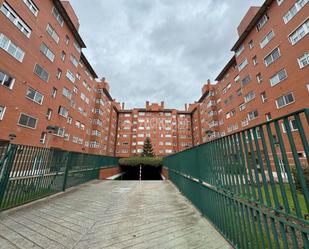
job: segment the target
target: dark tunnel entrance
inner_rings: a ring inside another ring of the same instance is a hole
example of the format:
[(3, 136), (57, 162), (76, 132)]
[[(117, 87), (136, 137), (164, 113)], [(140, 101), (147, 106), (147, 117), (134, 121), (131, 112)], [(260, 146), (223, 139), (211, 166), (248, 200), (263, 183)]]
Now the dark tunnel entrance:
[(135, 167), (131, 167), (125, 166), (127, 167), (122, 167), (123, 172), (125, 172), (125, 173), (122, 178), (122, 180), (162, 180), (161, 172), (162, 168), (162, 167), (145, 166)]

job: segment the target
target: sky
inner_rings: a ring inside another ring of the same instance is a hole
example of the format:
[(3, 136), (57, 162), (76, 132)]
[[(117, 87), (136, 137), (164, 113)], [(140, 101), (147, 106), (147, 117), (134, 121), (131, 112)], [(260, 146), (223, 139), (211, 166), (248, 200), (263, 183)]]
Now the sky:
[(260, 6), (264, 0), (70, 0), (80, 22), (80, 33), (87, 46), (83, 51), (86, 56), (100, 78), (105, 77), (109, 83), (111, 95), (119, 102), (125, 102), (125, 108), (144, 107), (146, 100), (159, 103), (165, 100), (165, 108), (171, 108), (184, 109), (184, 103), (192, 103), (200, 98), (202, 85), (209, 79), (213, 82), (233, 54), (230, 50), (238, 38), (237, 27), (250, 6)]

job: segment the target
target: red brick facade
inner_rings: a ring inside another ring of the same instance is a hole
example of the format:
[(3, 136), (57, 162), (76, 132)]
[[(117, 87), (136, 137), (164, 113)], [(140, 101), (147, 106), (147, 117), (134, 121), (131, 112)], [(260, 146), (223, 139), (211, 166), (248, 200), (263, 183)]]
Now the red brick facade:
[(183, 150), (208, 141), (309, 106), (309, 6), (308, 1), (280, 0), (266, 0), (262, 6), (250, 8), (238, 28), (239, 37), (232, 49), (235, 54), (216, 78), (217, 84), (208, 83), (203, 86), (201, 99), (182, 111), (164, 108), (164, 103), (159, 104), (147, 102), (145, 108), (124, 109), (109, 95), (109, 85), (104, 79), (100, 80), (81, 50), (86, 47), (78, 32), (79, 22), (69, 1), (51, 0), (42, 1), (34, 0), (0, 0), (1, 9), (0, 18), (0, 141), (7, 141), (14, 135), (14, 143), (49, 147), (114, 156), (128, 156), (140, 154), (146, 137), (151, 137), (156, 155), (165, 155)]

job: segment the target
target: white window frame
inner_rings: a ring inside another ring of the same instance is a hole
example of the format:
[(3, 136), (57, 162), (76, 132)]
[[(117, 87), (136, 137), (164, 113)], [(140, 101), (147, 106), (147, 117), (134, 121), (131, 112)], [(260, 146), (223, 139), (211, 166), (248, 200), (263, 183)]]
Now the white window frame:
[(67, 70), (66, 76), (70, 81), (71, 82), (74, 84), (76, 79), (74, 74), (69, 70)]
[(248, 60), (245, 58), (238, 66), (238, 70), (240, 71), (244, 69), (248, 64)]
[(264, 14), (260, 19), (257, 24), (256, 27), (258, 32), (259, 31), (264, 27), (267, 22), (268, 22), (269, 18), (267, 15), (268, 14)]
[[(40, 105), (44, 104), (43, 103), (44, 97), (45, 96), (34, 89), (30, 87), (27, 90), (26, 94), (26, 98)], [(32, 91), (34, 94), (33, 98), (29, 97), (28, 95), (29, 91)], [(38, 101), (37, 98), (38, 96), (41, 101)]]
[[(265, 56), (263, 60), (264, 60), (264, 63), (266, 67), (270, 66), (272, 64), (281, 57), (281, 52), (279, 46), (278, 46), (274, 48), (270, 53)], [(273, 53), (276, 51), (274, 50), (278, 50), (279, 54), (279, 57), (275, 59), (274, 60)], [(268, 63), (267, 61), (266, 63), (266, 58), (270, 57), (269, 56), (272, 58), (272, 61)]]
[[(282, 69), (272, 76), (271, 76), (269, 80), (270, 82), (271, 87), (273, 87), (278, 84), (282, 81), (286, 79), (287, 79), (288, 75), (287, 76), (287, 72), (285, 68)], [(284, 78), (280, 79), (279, 76), (279, 74), (282, 72), (284, 72), (285, 76)]]
[[(286, 24), (292, 20), (308, 2), (308, 0), (297, 0), (295, 4), (293, 4), (293, 5), (287, 12), (283, 17), (283, 20), (285, 24)], [(300, 4), (301, 2), (302, 4), (302, 5)]]
[(53, 27), (49, 24), (47, 24), (46, 31), (53, 40), (58, 44), (60, 39), (59, 35), (58, 34)]
[(261, 49), (262, 49), (267, 46), (268, 43), (274, 38), (275, 34), (273, 30), (272, 30), (266, 34), (260, 42), (260, 45)]
[(0, 120), (3, 120), (6, 110), (6, 106), (4, 106), (0, 105), (0, 109), (2, 109), (2, 111), (0, 113)]
[[(18, 121), (17, 125), (18, 124), (18, 126), (19, 126), (31, 129), (34, 129), (32, 130), (36, 129), (38, 121), (38, 119), (25, 113), (20, 113)], [(32, 127), (27, 125), (21, 124), (19, 123), (20, 121), (20, 119), (22, 115), (27, 116), (29, 118), (35, 119), (35, 127)]]
[[(34, 68), (33, 72), (40, 78), (44, 81), (46, 82), (50, 81), (49, 80), (50, 75), (48, 71), (40, 65), (36, 63), (34, 67)], [(42, 71), (43, 72), (47, 74), (47, 79), (46, 79), (41, 75), (37, 72), (36, 73), (36, 68), (39, 67)]]
[[(16, 27), (28, 38), (30, 38), (32, 30), (31, 29), (19, 16), (5, 1), (1, 7), (1, 11)], [(4, 12), (7, 11), (7, 13)]]
[[(2, 85), (2, 86), (7, 88), (8, 89), (12, 90), (15, 82), (15, 78), (4, 72), (0, 70), (0, 73), (4, 75), (4, 76), (3, 80), (0, 81), (0, 85)], [(9, 82), (10, 86), (9, 87), (5, 85), (4, 84), (5, 81), (9, 79), (11, 79), (10, 84)]]
[(44, 42), (43, 42), (40, 47), (40, 51), (52, 62), (54, 62), (55, 55)]
[[(289, 40), (292, 45), (294, 45), (296, 44), (306, 36), (309, 32), (309, 18), (306, 19), (308, 20), (306, 20), (292, 32), (291, 32), (289, 36)], [(294, 38), (292, 37), (295, 36)]]
[[(281, 96), (275, 100), (277, 109), (279, 109), (284, 108), (284, 107), (289, 105), (295, 102), (295, 98), (293, 92), (291, 92), (289, 93), (288, 93), (284, 95)], [(287, 104), (286, 97), (291, 94), (292, 98), (293, 96), (293, 101), (288, 103)], [(283, 105), (279, 107), (278, 103), (278, 99), (281, 99), (279, 98), (283, 98), (284, 101), (284, 105)]]
[(78, 67), (79, 62), (78, 61), (74, 55), (72, 53), (70, 56), (70, 60), (72, 64), (76, 67)]
[[(254, 110), (248, 113), (248, 120), (250, 121), (258, 118), (259, 116), (258, 110), (256, 110), (258, 109)], [(258, 115), (255, 115), (256, 114)]]
[(63, 18), (59, 12), (54, 6), (52, 10), (53, 15), (57, 21), (61, 26), (62, 28), (64, 23), (64, 22)]
[(235, 52), (235, 56), (238, 57), (244, 50), (244, 46), (242, 43), (237, 49)]
[(25, 54), (25, 52), (11, 41), (9, 38), (2, 33), (0, 33), (0, 47), (13, 57), (20, 62), (22, 62), (24, 58)]
[(309, 65), (309, 51), (307, 52), (305, 52), (302, 56), (297, 59), (298, 61), (298, 62), (300, 69), (301, 69)]
[(39, 10), (35, 4), (34, 4), (32, 0), (23, 0), (23, 1), (28, 8), (31, 12), (33, 15), (37, 17)]
[(63, 106), (59, 106), (58, 113), (59, 115), (63, 117), (68, 118), (69, 113), (68, 109)]

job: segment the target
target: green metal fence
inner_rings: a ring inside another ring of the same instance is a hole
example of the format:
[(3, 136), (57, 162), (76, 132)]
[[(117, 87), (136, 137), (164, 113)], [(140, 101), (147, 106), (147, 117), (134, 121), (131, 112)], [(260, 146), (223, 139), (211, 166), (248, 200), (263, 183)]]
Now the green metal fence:
[(309, 109), (304, 109), (285, 116), (215, 140), (176, 154), (164, 158), (164, 165), (168, 168), (170, 179), (180, 190), (216, 227), (230, 242), (236, 248), (304, 248), (309, 249), (308, 237), (309, 231), (309, 196), (308, 192), (309, 180), (309, 149), (308, 145), (309, 125)]
[(23, 145), (8, 144), (0, 146), (0, 210), (11, 208), (64, 190), (70, 187), (78, 185), (97, 178), (99, 173), (99, 169), (118, 165), (118, 158), (96, 155), (79, 153), (60, 150), (35, 147)]

